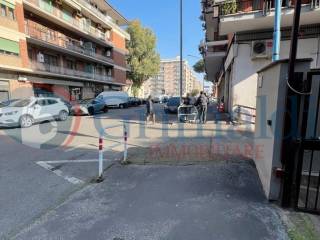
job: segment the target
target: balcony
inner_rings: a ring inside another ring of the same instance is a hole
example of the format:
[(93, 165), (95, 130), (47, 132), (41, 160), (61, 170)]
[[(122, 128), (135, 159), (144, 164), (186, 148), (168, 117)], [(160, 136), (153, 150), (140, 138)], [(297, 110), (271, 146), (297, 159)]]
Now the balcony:
[(92, 48), (85, 48), (83, 43), (75, 39), (69, 37), (59, 32), (50, 29), (34, 22), (25, 21), (25, 32), (29, 38), (36, 40), (34, 43), (56, 50), (62, 51), (62, 52), (71, 54), (72, 55), (93, 61), (105, 64), (112, 65), (113, 67), (113, 59), (109, 57), (96, 53)]
[[(220, 17), (219, 30), (221, 35), (236, 32), (257, 30), (273, 28), (274, 16), (274, 1), (270, 0), (242, 0), (238, 1), (228, 0), (219, 3), (216, 5), (219, 12), (218, 16)], [(320, 1), (318, 0), (302, 0), (301, 19), (301, 25), (315, 24), (320, 22), (320, 7), (319, 9)], [(292, 26), (292, 22), (294, 10), (294, 4), (284, 1), (283, 0), (282, 13), (282, 18), (281, 27), (288, 27)]]
[(118, 26), (115, 20), (113, 19), (109, 16), (104, 14), (98, 9), (95, 6), (91, 5), (89, 1), (87, 0), (78, 0), (78, 2), (92, 13), (91, 15), (99, 21), (100, 23), (105, 24), (109, 27), (111, 28), (115, 28), (123, 34), (128, 39), (130, 38), (129, 34)]
[(114, 46), (110, 41), (111, 39), (107, 37), (107, 34), (98, 29), (85, 23), (85, 21), (81, 21), (74, 18), (66, 16), (63, 11), (53, 6), (51, 6), (48, 8), (41, 7), (38, 0), (24, 0), (25, 6), (26, 9), (35, 13), (40, 16), (41, 16), (73, 31), (80, 34), (85, 37), (89, 38), (94, 41), (108, 46)]
[(108, 83), (113, 82), (113, 77), (106, 75), (81, 71), (58, 66), (52, 65), (31, 60), (30, 59), (30, 63), (31, 69), (37, 72), (42, 72), (47, 75), (51, 73), (53, 75), (57, 75), (71, 79), (78, 79), (89, 80), (99, 82), (104, 82)]
[(228, 40), (225, 40), (225, 37), (217, 38), (216, 39), (218, 40), (209, 42), (204, 42), (204, 41), (200, 43), (199, 49), (203, 56), (205, 62), (205, 66), (206, 72), (208, 76), (209, 81), (213, 81), (216, 77), (220, 70), (220, 67), (225, 59), (228, 45)]

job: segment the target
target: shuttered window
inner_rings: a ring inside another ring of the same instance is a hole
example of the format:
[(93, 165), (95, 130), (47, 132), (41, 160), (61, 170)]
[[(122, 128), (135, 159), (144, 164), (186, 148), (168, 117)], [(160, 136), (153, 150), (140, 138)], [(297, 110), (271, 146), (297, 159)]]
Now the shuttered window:
[(16, 8), (14, 7), (16, 6), (8, 1), (4, 0), (0, 0), (0, 4), (4, 5), (12, 9)]
[(2, 38), (0, 38), (0, 52), (6, 53), (8, 54), (12, 53), (16, 55), (19, 55), (20, 51), (19, 50), (19, 43), (17, 42)]

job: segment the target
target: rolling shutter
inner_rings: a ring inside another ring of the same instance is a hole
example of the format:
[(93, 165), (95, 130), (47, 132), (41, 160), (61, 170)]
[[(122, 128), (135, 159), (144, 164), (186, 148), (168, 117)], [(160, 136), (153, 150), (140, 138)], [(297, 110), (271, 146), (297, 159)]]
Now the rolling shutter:
[(0, 38), (0, 50), (3, 50), (9, 52), (18, 54), (20, 53), (19, 48), (19, 43), (14, 41), (9, 40), (2, 38)]

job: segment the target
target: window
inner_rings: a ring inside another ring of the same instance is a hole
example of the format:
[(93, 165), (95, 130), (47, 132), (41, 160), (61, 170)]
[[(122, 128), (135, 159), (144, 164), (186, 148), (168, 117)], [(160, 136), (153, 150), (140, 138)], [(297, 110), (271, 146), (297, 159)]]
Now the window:
[(39, 106), (44, 106), (48, 105), (47, 100), (38, 100), (36, 104), (41, 105)]
[(6, 17), (7, 16), (6, 11), (6, 6), (2, 4), (1, 5), (1, 16)]
[(53, 100), (49, 99), (48, 101), (48, 105), (51, 105), (59, 103), (55, 100)]
[(8, 8), (8, 16), (11, 20), (15, 20), (14, 9), (10, 8)]
[(19, 54), (19, 43), (17, 42), (2, 38), (0, 38), (0, 53), (3, 54), (14, 55), (18, 56)]

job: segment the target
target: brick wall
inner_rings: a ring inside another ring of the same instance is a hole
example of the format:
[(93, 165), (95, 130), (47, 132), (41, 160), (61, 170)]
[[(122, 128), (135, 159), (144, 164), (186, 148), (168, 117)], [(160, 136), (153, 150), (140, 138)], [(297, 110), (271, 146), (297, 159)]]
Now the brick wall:
[(115, 47), (119, 48), (123, 50), (126, 50), (126, 43), (125, 38), (116, 33), (117, 32), (112, 31), (112, 42), (114, 43)]
[(126, 67), (126, 59), (125, 55), (116, 51), (113, 51), (113, 57), (115, 64), (123, 67)]
[(12, 99), (19, 98), (28, 98), (35, 95), (34, 94), (32, 83), (26, 82), (20, 82), (16, 80), (10, 80), (10, 84), (9, 82), (10, 88), (10, 95)]
[(19, 43), (20, 51), (20, 55), (22, 63), (22, 67), (28, 68), (29, 66), (29, 62), (27, 46), (26, 40), (24, 40), (20, 39)]
[(19, 32), (23, 33), (25, 32), (24, 27), (24, 16), (23, 5), (20, 3), (16, 3), (15, 8), (15, 13), (18, 25), (18, 28)]
[(121, 70), (117, 69), (114, 69), (114, 76), (115, 82), (119, 83), (126, 84), (127, 77), (126, 75), (126, 71)]

